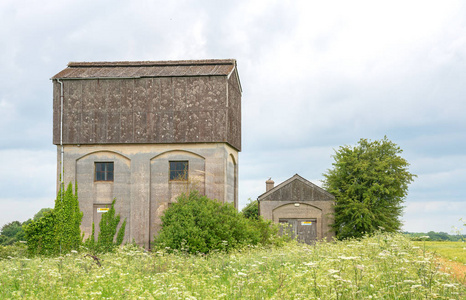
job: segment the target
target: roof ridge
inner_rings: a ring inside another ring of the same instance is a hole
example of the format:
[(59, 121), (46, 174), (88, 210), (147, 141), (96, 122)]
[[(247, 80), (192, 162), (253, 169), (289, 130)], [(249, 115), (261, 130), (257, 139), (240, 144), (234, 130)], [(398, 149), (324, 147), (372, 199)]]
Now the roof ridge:
[(178, 66), (182, 65), (185, 66), (208, 65), (229, 65), (231, 64), (236, 65), (236, 59), (206, 59), (204, 60), (185, 60), (163, 61), (116, 61), (108, 62), (110, 61), (92, 62), (69, 62), (67, 66), (72, 68), (89, 67), (139, 67), (143, 66), (147, 67), (154, 66)]

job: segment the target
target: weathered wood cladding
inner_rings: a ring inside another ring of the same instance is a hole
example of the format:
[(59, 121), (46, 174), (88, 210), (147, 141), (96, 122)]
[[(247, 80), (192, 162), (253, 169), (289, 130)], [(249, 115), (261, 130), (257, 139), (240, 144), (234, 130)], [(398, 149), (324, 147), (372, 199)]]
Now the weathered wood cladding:
[(294, 180), (282, 186), (271, 191), (269, 194), (262, 197), (261, 201), (322, 201), (333, 201), (334, 199), (333, 195), (330, 194), (321, 188), (309, 182), (304, 183), (304, 182), (298, 180)]
[(239, 149), (241, 148), (241, 90), (239, 84), (239, 80), (236, 73), (233, 73), (230, 77), (228, 81), (228, 137), (227, 136), (228, 141), (231, 141), (232, 145), (238, 145)]
[[(225, 76), (163, 77), (122, 79), (62, 79), (64, 92), (63, 123), (63, 144), (108, 144), (131, 143), (194, 143), (227, 142), (237, 150), (241, 149), (241, 93), (235, 71), (229, 79)], [(54, 79), (54, 144), (60, 144), (60, 84)]]

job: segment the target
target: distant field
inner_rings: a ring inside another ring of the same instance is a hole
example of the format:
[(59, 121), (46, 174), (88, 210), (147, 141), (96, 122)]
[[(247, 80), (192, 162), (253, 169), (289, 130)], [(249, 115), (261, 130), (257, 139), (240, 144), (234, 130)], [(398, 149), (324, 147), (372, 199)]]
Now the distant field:
[(439, 241), (427, 241), (425, 242), (421, 241), (417, 241), (413, 243), (422, 249), (425, 247), (426, 251), (433, 252), (445, 258), (461, 263), (466, 264), (466, 242), (461, 242)]

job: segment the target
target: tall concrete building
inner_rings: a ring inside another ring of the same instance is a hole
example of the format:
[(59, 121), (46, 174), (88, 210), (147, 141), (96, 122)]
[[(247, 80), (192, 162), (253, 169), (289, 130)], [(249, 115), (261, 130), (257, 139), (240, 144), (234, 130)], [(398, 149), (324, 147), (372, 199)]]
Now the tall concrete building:
[(127, 220), (125, 239), (147, 247), (161, 226), (161, 215), (181, 192), (195, 189), (209, 197), (238, 206), (238, 153), (241, 149), (241, 87), (235, 60), (197, 60), (193, 61), (94, 62), (83, 62), (69, 63), (67, 68), (52, 77), (53, 85), (53, 108), (54, 116), (53, 141), (57, 148), (57, 178), (63, 178), (64, 184), (77, 182), (80, 208), (84, 214), (81, 229), (89, 236), (93, 221), (97, 226), (103, 211), (116, 197), (116, 211)]

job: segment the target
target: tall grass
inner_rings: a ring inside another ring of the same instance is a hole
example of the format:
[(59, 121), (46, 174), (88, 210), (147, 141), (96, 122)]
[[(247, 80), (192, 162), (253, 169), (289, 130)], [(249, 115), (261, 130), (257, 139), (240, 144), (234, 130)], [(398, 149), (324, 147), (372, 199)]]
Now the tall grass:
[(113, 254), (106, 254), (99, 257), (102, 267), (98, 266), (94, 258), (77, 253), (57, 258), (8, 258), (0, 261), (0, 298), (55, 299), (254, 299), (465, 299), (466, 289), (464, 285), (454, 282), (450, 275), (439, 271), (439, 265), (431, 254), (421, 252), (406, 238), (400, 235), (378, 234), (373, 237), (332, 243), (318, 243), (314, 246), (290, 243), (281, 248), (249, 248), (228, 254), (218, 252), (203, 256), (188, 255), (183, 253), (169, 254), (165, 252), (149, 253), (129, 244)]

